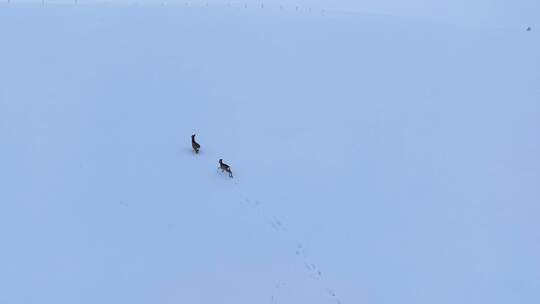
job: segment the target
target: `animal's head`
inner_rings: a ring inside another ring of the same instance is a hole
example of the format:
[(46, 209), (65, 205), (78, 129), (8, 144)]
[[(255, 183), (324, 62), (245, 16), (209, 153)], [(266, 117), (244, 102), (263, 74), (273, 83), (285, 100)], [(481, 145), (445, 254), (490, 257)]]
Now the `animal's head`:
[(219, 159), (219, 163), (222, 163), (222, 159)]
[(192, 138), (196, 137), (195, 136), (195, 134), (191, 135)]

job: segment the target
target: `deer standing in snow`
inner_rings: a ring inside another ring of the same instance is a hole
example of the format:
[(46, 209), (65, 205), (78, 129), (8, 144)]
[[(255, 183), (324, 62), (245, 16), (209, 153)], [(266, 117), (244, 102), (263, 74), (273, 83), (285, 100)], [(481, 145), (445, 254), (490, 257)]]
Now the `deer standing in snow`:
[(195, 135), (194, 133), (191, 137), (192, 145), (193, 150), (198, 154), (199, 152), (200, 146), (195, 140)]

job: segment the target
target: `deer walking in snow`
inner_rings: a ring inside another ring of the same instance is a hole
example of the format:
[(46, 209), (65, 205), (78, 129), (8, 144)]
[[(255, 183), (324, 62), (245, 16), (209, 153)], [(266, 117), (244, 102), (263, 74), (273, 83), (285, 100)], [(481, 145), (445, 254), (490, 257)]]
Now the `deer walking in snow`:
[(230, 178), (232, 178), (233, 177), (232, 172), (229, 165), (225, 164), (222, 159), (219, 159), (219, 168), (217, 168), (222, 170), (222, 172), (226, 172), (228, 173)]

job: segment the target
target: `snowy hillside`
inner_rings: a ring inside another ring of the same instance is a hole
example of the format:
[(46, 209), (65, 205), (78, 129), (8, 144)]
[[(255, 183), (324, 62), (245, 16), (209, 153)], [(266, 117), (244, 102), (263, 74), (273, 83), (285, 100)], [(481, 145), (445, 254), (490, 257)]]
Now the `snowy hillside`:
[[(540, 297), (540, 38), (538, 29), (470, 29), (399, 17), (215, 6), (45, 5), (1, 3), (0, 14), (0, 303), (74, 304), (250, 303), (370, 303), (454, 304), (459, 303), (540, 303)], [(216, 171), (220, 157), (233, 168), (234, 179)], [(202, 148), (198, 156), (191, 151), (190, 135), (195, 133)]]

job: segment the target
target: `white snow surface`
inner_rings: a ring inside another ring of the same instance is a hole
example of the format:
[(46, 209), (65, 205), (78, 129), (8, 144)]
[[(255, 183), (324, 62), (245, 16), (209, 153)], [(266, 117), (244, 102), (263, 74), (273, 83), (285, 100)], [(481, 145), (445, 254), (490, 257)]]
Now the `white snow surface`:
[[(417, 304), (540, 303), (540, 30), (455, 27), (413, 18), (234, 7), (117, 5), (46, 5), (2, 3), (0, 13), (0, 303), (74, 304), (251, 303), (413, 303)], [(216, 171), (220, 157), (233, 168), (234, 179)], [(190, 135), (195, 133), (202, 148), (198, 156), (191, 151)]]

